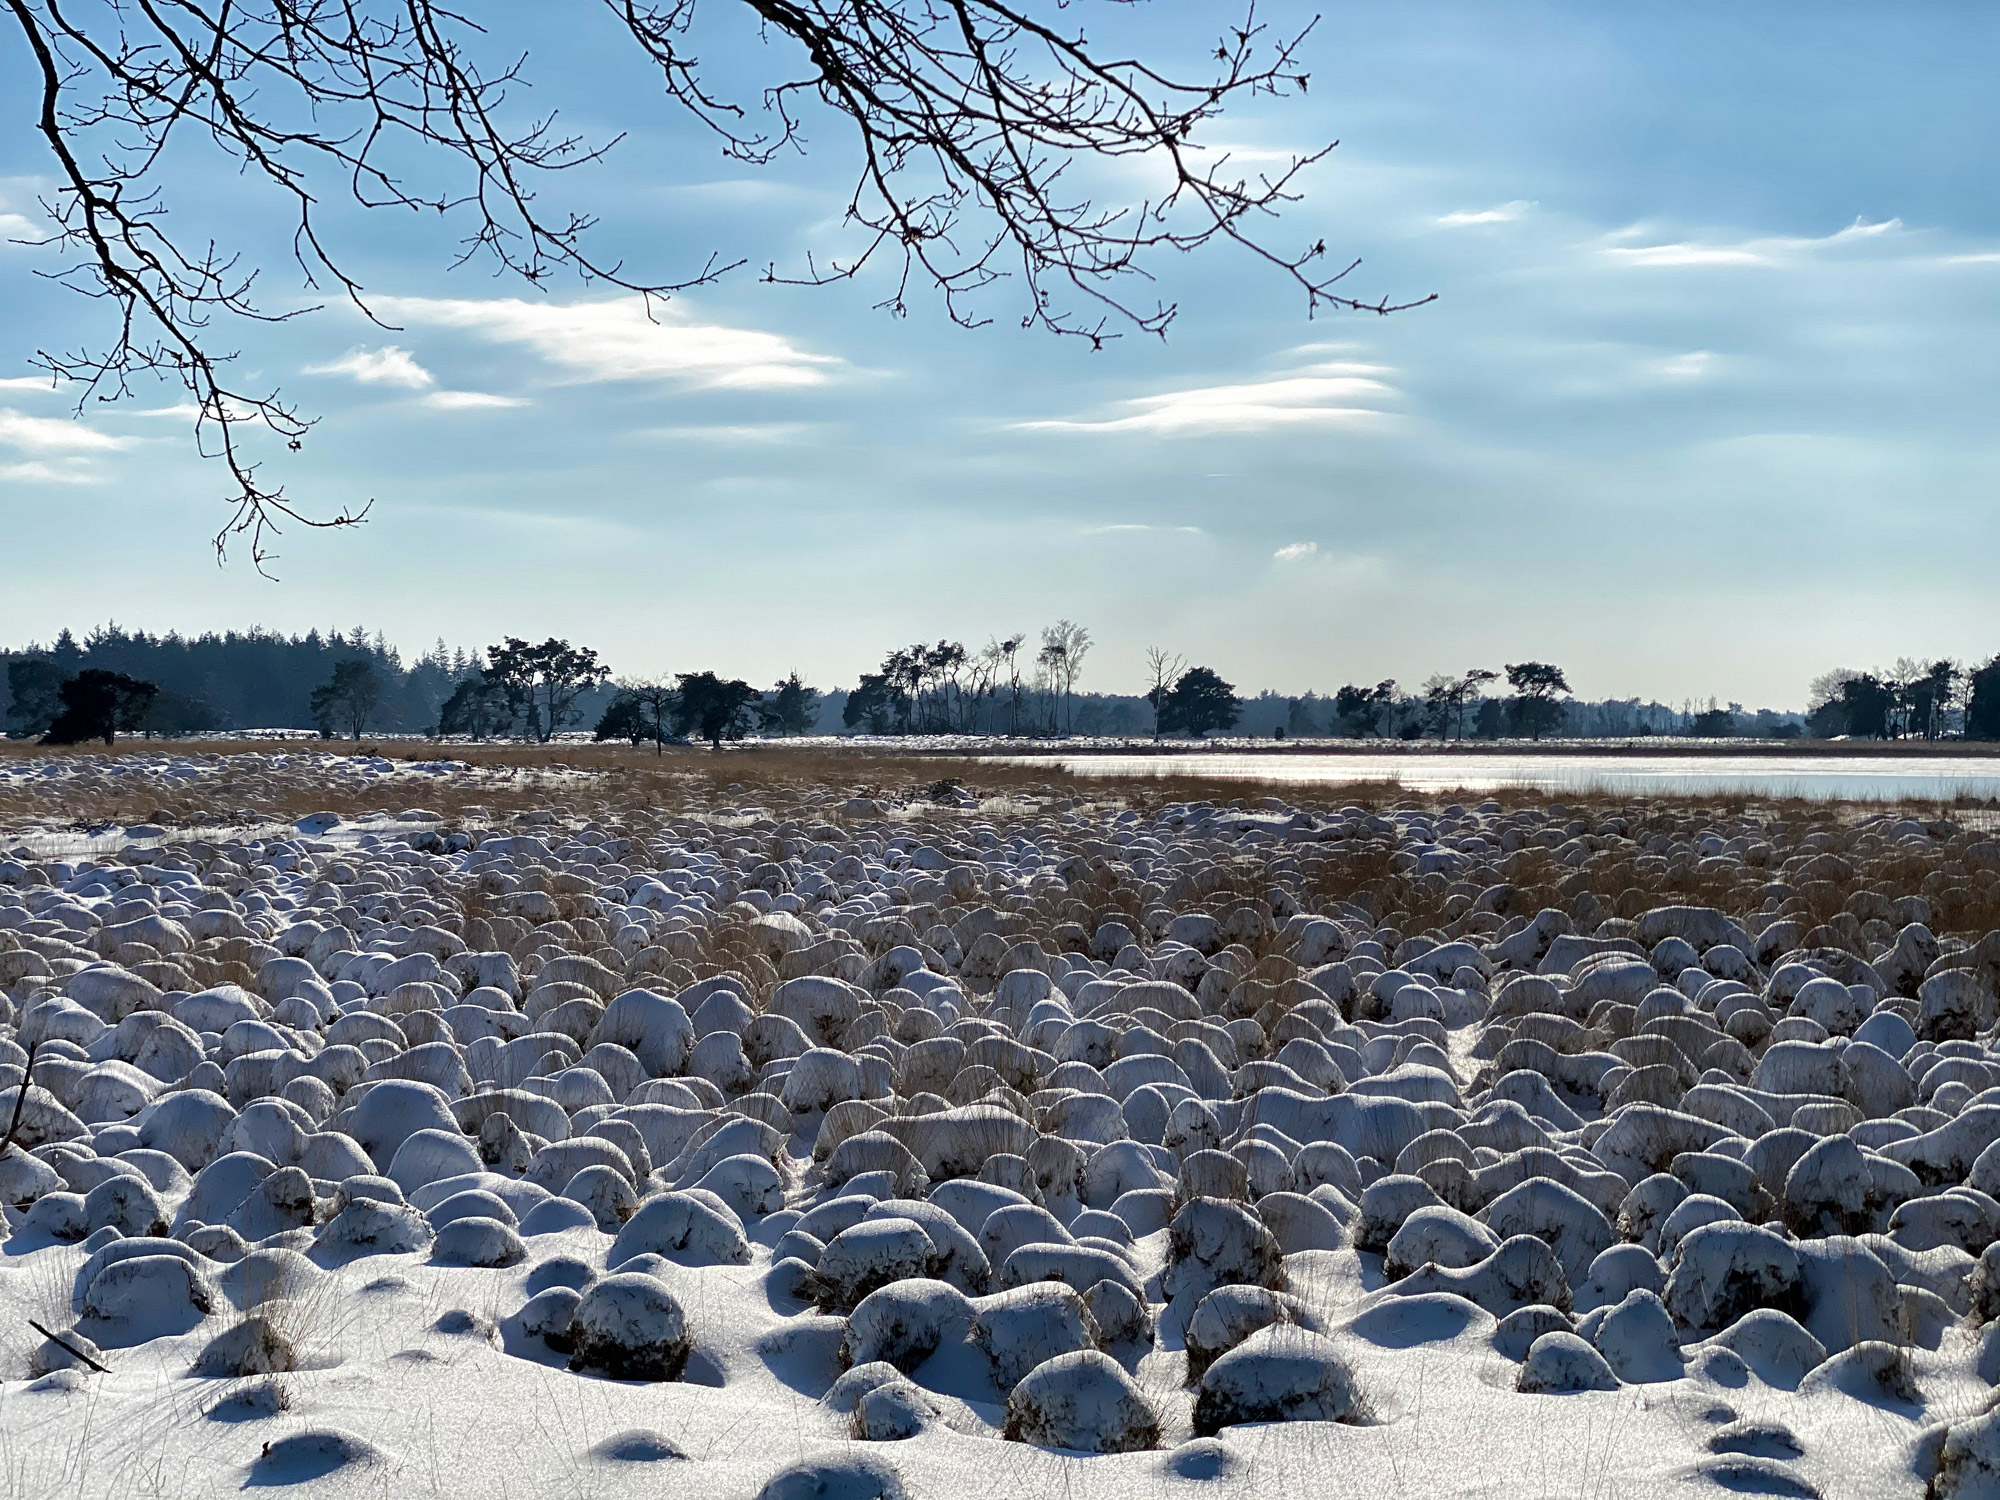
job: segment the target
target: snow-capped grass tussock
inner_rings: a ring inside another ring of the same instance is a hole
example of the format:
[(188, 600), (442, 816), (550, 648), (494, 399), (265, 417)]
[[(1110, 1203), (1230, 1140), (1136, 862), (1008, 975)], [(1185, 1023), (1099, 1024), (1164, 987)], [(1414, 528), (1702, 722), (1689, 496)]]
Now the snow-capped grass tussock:
[(0, 1472), (10, 1495), (191, 1495), (311, 1485), (315, 1494), (848, 1496), (1401, 1495), (2000, 1495), (2000, 933), (1999, 844), (1945, 820), (1745, 808), (1194, 800), (1170, 787), (1045, 788), (1019, 778), (898, 795), (838, 758), (746, 789), (704, 768), (519, 770), (269, 753), (241, 756), (6, 760), (7, 788), (232, 806), (252, 815), (192, 836), (178, 817), (63, 850), (0, 834), (0, 1192), (9, 1236), (0, 1245)]

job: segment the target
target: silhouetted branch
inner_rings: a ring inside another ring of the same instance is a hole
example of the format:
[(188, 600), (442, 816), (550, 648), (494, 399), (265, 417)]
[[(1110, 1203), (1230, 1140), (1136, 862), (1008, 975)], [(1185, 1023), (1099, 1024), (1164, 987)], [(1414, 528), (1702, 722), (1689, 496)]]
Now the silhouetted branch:
[[(163, 163), (171, 144), (192, 136), (280, 194), (292, 228), (292, 253), (309, 290), (334, 292), (371, 317), (364, 289), (322, 235), (323, 195), (465, 222), (456, 261), (482, 259), (539, 287), (561, 269), (652, 299), (709, 282), (742, 264), (714, 254), (681, 279), (645, 278), (587, 248), (593, 217), (539, 206), (541, 176), (599, 160), (618, 138), (594, 144), (515, 108), (522, 59), (489, 70), (476, 55), (497, 45), (480, 22), (436, 0), (0, 0), (19, 28), (38, 89), (36, 128), (54, 161), (58, 187), (43, 203), (55, 230), (42, 244), (74, 257), (51, 278), (113, 307), (115, 335), (101, 348), (35, 356), (52, 377), (81, 385), (80, 404), (128, 396), (135, 377), (171, 377), (188, 391), (199, 449), (230, 472), (234, 512), (215, 537), (219, 557), (241, 535), (260, 569), (281, 526), (351, 527), (367, 510), (312, 517), (264, 478), (245, 441), (257, 428), (297, 450), (313, 424), (277, 392), (247, 393), (226, 382), (216, 316), (279, 324), (313, 308), (266, 312), (252, 296), (258, 272), (212, 241), (169, 228)], [(1302, 289), (1309, 313), (1325, 306), (1384, 313), (1419, 304), (1351, 297), (1340, 288), (1359, 262), (1329, 268), (1323, 241), (1289, 252), (1266, 241), (1267, 221), (1295, 197), (1297, 176), (1333, 146), (1293, 156), (1276, 172), (1243, 175), (1225, 154), (1206, 160), (1193, 136), (1232, 100), (1305, 91), (1300, 49), (1313, 28), (1274, 38), (1250, 11), (1219, 40), (1204, 75), (1182, 78), (1140, 58), (1101, 56), (1080, 29), (1060, 30), (1010, 0), (745, 0), (766, 40), (796, 47), (796, 71), (762, 90), (756, 111), (710, 91), (688, 37), (703, 0), (605, 0), (618, 24), (657, 69), (668, 98), (716, 134), (729, 158), (758, 165), (802, 144), (802, 99), (833, 110), (854, 128), (859, 165), (845, 215), (864, 235), (854, 255), (763, 272), (767, 281), (815, 285), (854, 277), (882, 258), (900, 262), (883, 307), (905, 314), (912, 279), (936, 285), (955, 323), (984, 323), (972, 295), (1017, 273), (1027, 296), (1021, 323), (1101, 345), (1122, 326), (1163, 334), (1178, 309), (1128, 294), (1152, 256), (1227, 240), (1244, 248)], [(1064, 179), (1078, 159), (1143, 157), (1160, 171), (1160, 190), (1136, 204), (1103, 206)]]
[(39, 1046), (39, 1040), (27, 1048), (23, 1079), (17, 1091), (17, 1096), (9, 1126), (4, 1138), (0, 1138), (0, 1157), (4, 1157), (17, 1141), (29, 1089), (32, 1084), (32, 1073), (36, 1052)]
[(34, 1319), (27, 1319), (28, 1326), (80, 1361), (99, 1373), (110, 1374), (110, 1369), (66, 1339), (52, 1331)]

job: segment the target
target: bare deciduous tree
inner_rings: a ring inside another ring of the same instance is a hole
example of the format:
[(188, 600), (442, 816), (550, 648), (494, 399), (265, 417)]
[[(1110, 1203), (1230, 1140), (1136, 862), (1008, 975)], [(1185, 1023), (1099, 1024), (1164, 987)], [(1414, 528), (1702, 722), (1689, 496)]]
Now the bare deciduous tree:
[(1156, 645), (1146, 650), (1146, 662), (1150, 687), (1146, 696), (1155, 713), (1154, 739), (1160, 738), (1162, 731), (1161, 721), (1163, 709), (1168, 692), (1186, 668), (1185, 658)]
[[(484, 259), (538, 287), (563, 270), (652, 299), (709, 281), (743, 263), (716, 255), (678, 275), (648, 276), (590, 248), (591, 214), (541, 204), (549, 176), (599, 159), (607, 148), (518, 109), (522, 64), (501, 23), (429, 0), (0, 0), (17, 27), (55, 185), (43, 203), (55, 229), (42, 244), (70, 255), (54, 278), (111, 307), (109, 341), (36, 359), (55, 379), (80, 383), (83, 401), (124, 396), (137, 378), (167, 377), (191, 396), (198, 445), (228, 468), (234, 511), (215, 544), (243, 534), (260, 566), (280, 523), (350, 526), (366, 512), (314, 517), (263, 477), (249, 436), (259, 428), (296, 450), (313, 423), (278, 392), (237, 389), (226, 374), (228, 320), (286, 321), (252, 295), (258, 271), (187, 217), (193, 202), (174, 193), (204, 148), (278, 198), (307, 287), (367, 306), (361, 281), (329, 234), (330, 203), (419, 211), (456, 224), (460, 260)], [(1258, 174), (1199, 148), (1197, 130), (1234, 102), (1304, 92), (1300, 34), (1269, 34), (1251, 12), (1225, 32), (1196, 76), (1092, 43), (1064, 0), (736, 0), (626, 0), (609, 7), (625, 37), (656, 69), (669, 101), (715, 134), (728, 158), (756, 165), (803, 146), (810, 110), (824, 110), (851, 130), (857, 175), (845, 209), (853, 253), (762, 273), (766, 280), (815, 284), (851, 278), (880, 258), (901, 264), (882, 306), (903, 314), (913, 283), (931, 283), (955, 322), (985, 322), (975, 294), (1006, 275), (1021, 278), (1021, 322), (1100, 344), (1122, 326), (1163, 333), (1177, 309), (1131, 295), (1154, 256), (1231, 240), (1296, 284), (1308, 304), (1386, 312), (1417, 304), (1344, 295), (1352, 264), (1328, 260), (1323, 241), (1285, 249), (1269, 240), (1271, 215), (1296, 198), (1296, 176), (1331, 146)], [(766, 84), (748, 105), (715, 92), (691, 46), (693, 27), (719, 13), (751, 20), (770, 57)], [(1102, 205), (1064, 174), (1080, 160), (1134, 157), (1157, 164), (1160, 193), (1137, 204)]]
[(1004, 672), (1009, 694), (1009, 719), (1007, 732), (1010, 737), (1019, 734), (1023, 695), (1018, 652), (1026, 639), (1025, 634), (1016, 634), (1003, 639), (990, 639), (984, 653), (995, 662), (996, 683), (999, 676)]
[(1087, 629), (1065, 618), (1041, 631), (1042, 646), (1037, 656), (1037, 664), (1045, 676), (1050, 692), (1050, 734), (1058, 731), (1057, 710), (1059, 703), (1062, 713), (1060, 728), (1063, 734), (1069, 733), (1071, 700), (1075, 683), (1081, 672), (1083, 660), (1093, 642)]

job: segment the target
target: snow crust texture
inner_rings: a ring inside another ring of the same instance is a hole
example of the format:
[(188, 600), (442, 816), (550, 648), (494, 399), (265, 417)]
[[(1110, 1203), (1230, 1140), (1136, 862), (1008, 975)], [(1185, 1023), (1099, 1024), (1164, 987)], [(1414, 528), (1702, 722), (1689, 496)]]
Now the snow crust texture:
[[(2000, 844), (1950, 821), (1552, 806), (1336, 807), (973, 797), (945, 782), (911, 799), (792, 788), (763, 806), (616, 811), (587, 788), (510, 821), (391, 812), (206, 842), (154, 828), (95, 834), (90, 852), (0, 849), (0, 1123), (19, 1121), (0, 1163), (0, 1295), (11, 1331), (0, 1414), (11, 1493), (200, 1495), (307, 1485), (324, 1494), (545, 1492), (793, 1497), (1251, 1493), (2000, 1495), (2000, 932), (1950, 931), (1939, 914), (2000, 900)], [(385, 796), (416, 774), (384, 760)]]

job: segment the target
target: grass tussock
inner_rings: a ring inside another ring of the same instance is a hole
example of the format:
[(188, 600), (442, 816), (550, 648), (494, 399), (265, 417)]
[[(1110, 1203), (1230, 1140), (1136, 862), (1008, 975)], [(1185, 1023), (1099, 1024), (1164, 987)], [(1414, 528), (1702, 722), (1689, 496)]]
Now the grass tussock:
[[(1705, 904), (1738, 914), (1758, 910), (1779, 869), (1688, 856), (1688, 839), (1739, 833), (1792, 854), (1805, 842), (1853, 862), (1852, 880), (1807, 882), (1789, 895), (1786, 912), (1815, 927), (1839, 920), (1858, 890), (1926, 896), (1939, 934), (1977, 935), (2000, 926), (2000, 887), (1965, 855), (1968, 844), (1991, 835), (2000, 813), (1966, 801), (1870, 805), (1727, 793), (1639, 797), (1603, 789), (1556, 792), (1517, 787), (1415, 794), (1389, 780), (1340, 785), (1273, 784), (1188, 774), (1076, 775), (1053, 760), (978, 761), (961, 755), (773, 744), (654, 751), (617, 744), (477, 744), (244, 741), (122, 743), (109, 752), (4, 744), (0, 757), (72, 761), (76, 775), (0, 785), (0, 838), (13, 843), (31, 826), (53, 831), (152, 821), (179, 835), (281, 826), (320, 810), (350, 819), (420, 807), (449, 828), (533, 827), (542, 814), (567, 827), (594, 826), (643, 840), (701, 837), (720, 849), (784, 858), (785, 838), (848, 843), (885, 832), (956, 835), (981, 822), (1012, 835), (1078, 837), (1077, 819), (1123, 808), (1149, 816), (1174, 803), (1424, 812), (1488, 802), (1550, 816), (1541, 835), (1500, 860), (1516, 909), (1571, 908), (1587, 894), (1621, 918), (1667, 903)], [(1169, 867), (1143, 882), (1105, 868), (1071, 872), (1066, 900), (1024, 906), (1025, 934), (1060, 952), (1107, 919), (1138, 925), (1157, 906), (1227, 915), (1285, 888), (1309, 911), (1351, 901), (1404, 934), (1440, 929), (1462, 917), (1477, 891), (1437, 873), (1415, 875), (1387, 838), (1227, 851), (1206, 864)], [(647, 963), (663, 978), (688, 983), (728, 969), (742, 974), (763, 994), (779, 977), (745, 923), (725, 922)], [(110, 775), (113, 763), (167, 750), (216, 757), (218, 773), (182, 785), (145, 775)], [(471, 772), (395, 780), (344, 772), (343, 760), (362, 753), (415, 763), (450, 758)], [(498, 915), (476, 888), (439, 901), (439, 916), (463, 932)], [(560, 875), (547, 884), (563, 921), (588, 938), (587, 891), (565, 889)], [(1579, 866), (1556, 856), (1566, 839), (1612, 836), (1621, 852)], [(1884, 812), (1937, 827), (1946, 835), (1915, 846), (1892, 835)], [(495, 942), (524, 956), (549, 934), (526, 930)], [(1269, 936), (1242, 943), (1252, 964), (1272, 951)], [(1682, 850), (1671, 858), (1639, 852), (1662, 836)], [(847, 809), (852, 797), (867, 797), (888, 810)], [(978, 802), (971, 810), (951, 804), (960, 788)]]

